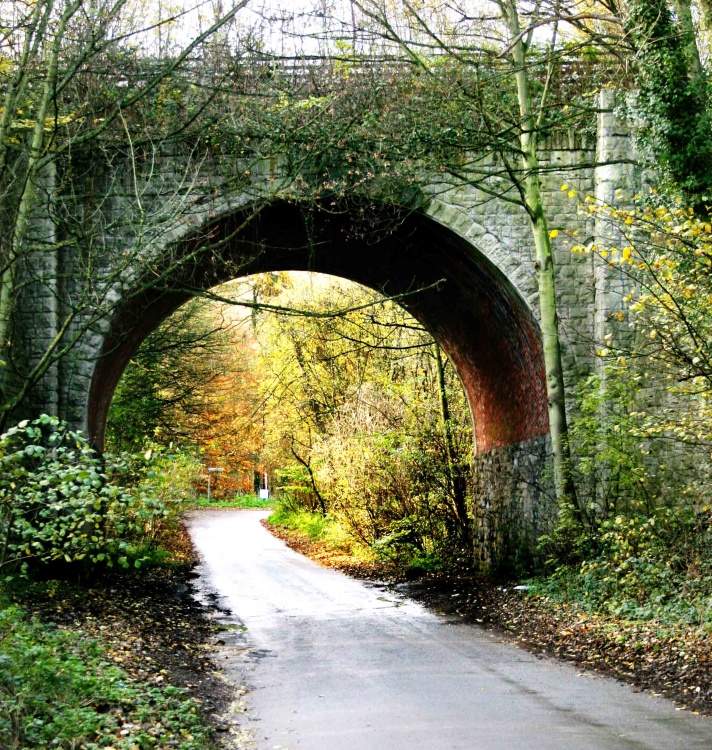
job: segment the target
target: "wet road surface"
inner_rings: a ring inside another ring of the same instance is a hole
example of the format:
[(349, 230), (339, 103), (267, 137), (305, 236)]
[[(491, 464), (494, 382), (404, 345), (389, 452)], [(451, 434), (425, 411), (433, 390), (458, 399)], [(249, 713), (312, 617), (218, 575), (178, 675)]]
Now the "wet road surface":
[(201, 555), (201, 589), (218, 593), (220, 600), (247, 628), (227, 636), (225, 670), (251, 690), (247, 700), (255, 714), (250, 722), (259, 750), (651, 750), (712, 750), (712, 720), (676, 710), (673, 704), (597, 675), (582, 674), (572, 665), (535, 657), (493, 633), (431, 612), (378, 586), (366, 584), (320, 566), (294, 552), (263, 529), (259, 522), (268, 513), (252, 511), (202, 511), (190, 515), (189, 530)]

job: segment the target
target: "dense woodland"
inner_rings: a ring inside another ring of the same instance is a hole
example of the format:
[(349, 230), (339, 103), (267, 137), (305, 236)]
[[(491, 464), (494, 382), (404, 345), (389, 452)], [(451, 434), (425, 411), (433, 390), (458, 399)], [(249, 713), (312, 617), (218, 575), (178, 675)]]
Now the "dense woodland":
[[(188, 209), (179, 190), (159, 204), (145, 191), (154, 158), (167, 151), (184, 155), (186, 186), (197, 180), (204, 158), (240, 157), (231, 188), (249, 185), (251, 171), (268, 158), (284, 166), (275, 191), (307, 210), (360, 208), (359, 233), (381, 235), (423, 204), (422, 175), (440, 175), (444, 187), (476, 187), (484, 199), (514, 202), (527, 217), (535, 253), (551, 432), (550, 491), (558, 512), (549, 533), (540, 539), (537, 569), (513, 571), (536, 592), (589, 613), (655, 622), (708, 636), (712, 623), (712, 137), (709, 67), (712, 50), (712, 8), (706, 0), (592, 0), (588, 2), (462, 2), (351, 0), (302, 4), (239, 3), (172, 10), (122, 1), (42, 0), (0, 3), (0, 573), (8, 583), (78, 570), (94, 578), (107, 568), (136, 569), (165, 564), (180, 512), (205, 496), (205, 468), (225, 468), (212, 487), (214, 501), (246, 504), (267, 474), (276, 504), (275, 521), (358, 559), (380, 560), (417, 576), (472, 568), (476, 525), (471, 415), (456, 372), (434, 339), (393, 300), (339, 279), (286, 272), (249, 277), (235, 267), (235, 281), (196, 296), (150, 335), (126, 369), (111, 407), (107, 452), (101, 455), (54, 416), (26, 412), (34, 387), (115, 309), (115, 286), (129, 268), (139, 290), (163, 284), (193, 260), (168, 255), (157, 264), (146, 261), (141, 248), (163, 237)], [(541, 187), (540, 147), (546, 137), (571, 130), (592, 132), (600, 89), (620, 91), (621, 115), (635, 120), (640, 158), (659, 176), (656, 189), (631, 196), (622, 184), (620, 203), (605, 206), (574, 188), (575, 174), (560, 187), (579, 208), (608, 227), (606, 236), (588, 244), (553, 228)], [(602, 341), (590, 341), (591, 373), (565, 392), (552, 245), (592, 256), (624, 278), (628, 290)], [(20, 701), (16, 667), (37, 635), (17, 609), (0, 612), (0, 747), (46, 747), (48, 729), (28, 718), (46, 710)], [(32, 271), (59, 254), (72, 260), (73, 274), (57, 287), (58, 333), (30, 367), (20, 355), (23, 332), (15, 317)], [(133, 196), (119, 217), (108, 209), (108, 194), (96, 193), (92, 212), (76, 210), (88, 163), (133, 164)], [(137, 246), (114, 258), (112, 275), (96, 273), (101, 258), (116, 251), (104, 241), (120, 226), (132, 226)], [(95, 717), (71, 736), (97, 736), (108, 719)], [(200, 252), (225, 252), (207, 236), (198, 243)], [(62, 225), (61, 234), (41, 233), (49, 224)]]

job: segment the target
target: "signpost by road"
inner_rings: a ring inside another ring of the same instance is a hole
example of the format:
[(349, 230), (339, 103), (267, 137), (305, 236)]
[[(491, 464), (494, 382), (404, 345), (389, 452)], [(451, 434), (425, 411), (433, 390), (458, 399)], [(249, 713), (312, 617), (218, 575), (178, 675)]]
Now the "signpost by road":
[(262, 485), (259, 491), (259, 498), (262, 500), (268, 500), (270, 497), (269, 483), (268, 476), (265, 471), (263, 475)]
[(211, 498), (211, 477), (213, 472), (223, 472), (225, 468), (213, 467), (207, 467), (207, 501), (210, 502)]

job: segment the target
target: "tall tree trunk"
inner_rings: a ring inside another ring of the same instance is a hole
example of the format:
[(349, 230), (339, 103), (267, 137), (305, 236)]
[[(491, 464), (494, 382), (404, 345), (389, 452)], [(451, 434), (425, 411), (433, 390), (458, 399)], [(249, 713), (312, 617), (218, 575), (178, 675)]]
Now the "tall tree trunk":
[(702, 79), (703, 73), (703, 69), (698, 48), (694, 23), (692, 13), (690, 0), (675, 0), (675, 9), (679, 26), (683, 40), (683, 44), (690, 71), (690, 77), (698, 80)]
[(539, 127), (535, 113), (530, 90), (527, 67), (527, 51), (519, 20), (516, 0), (506, 0), (501, 6), (507, 23), (511, 42), (511, 52), (521, 120), (521, 132), (520, 137), (521, 157), (525, 175), (523, 187), (525, 206), (528, 214), (535, 247), (542, 336), (548, 403), (548, 411), (553, 454), (554, 475), (557, 501), (561, 505), (575, 501), (575, 490), (571, 472), (564, 381), (559, 334), (553, 253), (541, 194), (540, 173), (537, 148), (537, 135)]
[(311, 467), (310, 460), (306, 460), (297, 453), (292, 442), (290, 445), (290, 449), (294, 457), (301, 465), (305, 467), (308, 473), (312, 489), (317, 499), (322, 517), (326, 517), (327, 513), (325, 500), (319, 490), (314, 473)]
[(466, 479), (459, 465), (452, 429), (452, 423), (446, 387), (444, 362), (440, 346), (435, 342), (434, 346), (438, 383), (440, 406), (446, 452), (447, 478), (456, 516), (465, 542), (469, 543), (471, 538), (469, 521), (466, 504)]
[(76, 0), (65, 8), (60, 20), (50, 52), (46, 77), (41, 99), (35, 115), (35, 119), (21, 194), (12, 230), (8, 256), (5, 260), (5, 269), (0, 280), (0, 366), (7, 363), (7, 352), (9, 347), (10, 323), (15, 302), (17, 265), (23, 251), (27, 228), (35, 201), (38, 168), (44, 144), (45, 124), (53, 100), (58, 71), (59, 55), (68, 23), (83, 1)]

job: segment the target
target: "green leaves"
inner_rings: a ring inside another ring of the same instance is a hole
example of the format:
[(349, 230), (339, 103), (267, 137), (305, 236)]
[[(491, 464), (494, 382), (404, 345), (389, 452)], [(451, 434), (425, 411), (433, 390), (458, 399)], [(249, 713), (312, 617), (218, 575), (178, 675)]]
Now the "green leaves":
[(195, 701), (187, 697), (184, 691), (172, 686), (161, 687), (133, 679), (128, 673), (106, 659), (106, 644), (88, 638), (83, 633), (64, 630), (30, 621), (17, 607), (9, 607), (0, 599), (0, 748), (89, 748), (112, 747), (118, 750), (131, 750), (173, 746), (188, 750), (201, 750), (207, 746), (207, 733), (200, 720)]
[[(44, 415), (33, 422), (24, 421), (0, 437), (0, 569), (18, 570), (28, 561), (51, 563), (56, 561), (139, 567), (161, 529), (175, 513), (175, 503), (169, 506), (165, 488), (159, 486), (166, 481), (161, 472), (151, 468), (148, 484), (138, 474), (130, 478), (140, 486), (115, 484), (104, 470), (102, 459), (93, 452), (82, 435), (72, 432), (55, 418)], [(125, 456), (117, 462), (122, 470), (127, 462)], [(110, 474), (115, 465), (105, 457)], [(164, 500), (157, 497), (154, 491), (163, 492)]]
[(674, 187), (683, 191), (691, 203), (700, 203), (712, 188), (712, 131), (708, 109), (707, 83), (699, 76), (691, 76), (684, 45), (684, 40), (672, 16), (669, 5), (663, 0), (632, 0), (626, 5), (630, 18), (628, 25), (630, 38), (637, 49), (636, 82), (638, 86), (636, 108), (642, 122), (642, 133), (645, 144), (651, 147), (665, 176), (671, 181)]

